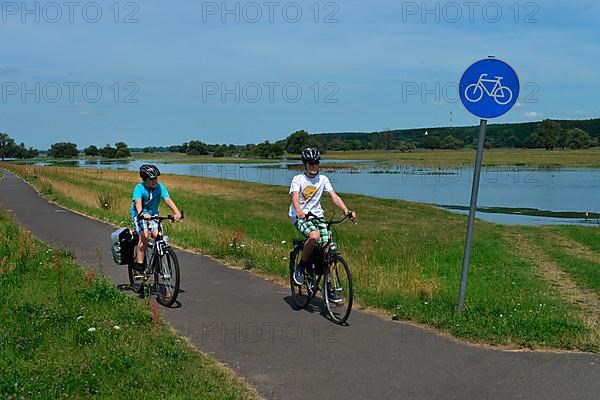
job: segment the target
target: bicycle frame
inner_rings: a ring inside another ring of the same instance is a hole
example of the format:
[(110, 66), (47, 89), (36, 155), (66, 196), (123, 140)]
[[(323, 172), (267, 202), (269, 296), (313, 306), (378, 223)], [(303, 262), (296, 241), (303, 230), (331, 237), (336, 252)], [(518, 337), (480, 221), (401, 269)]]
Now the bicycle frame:
[[(496, 93), (499, 89), (498, 88), (502, 89), (502, 85), (501, 82), (503, 78), (501, 77), (496, 77), (496, 79), (483, 79), (489, 74), (482, 74), (479, 79), (477, 85), (482, 88), (487, 95), (493, 97), (495, 92)], [(490, 92), (484, 84), (484, 82), (487, 83), (494, 83), (493, 89)]]
[[(174, 219), (170, 214), (166, 217), (153, 216), (148, 219), (157, 221), (158, 225), (157, 229), (158, 233), (156, 239), (150, 238), (146, 252), (145, 256), (146, 260), (147, 269), (144, 274), (147, 277), (154, 273), (154, 265), (157, 256), (164, 256), (165, 250), (170, 248), (168, 241), (168, 235), (166, 241), (163, 232), (162, 225), (162, 221), (167, 220), (174, 221)], [(181, 217), (183, 220), (183, 211)]]
[(148, 275), (152, 274), (154, 271), (154, 266), (156, 258), (160, 256), (163, 256), (166, 249), (170, 248), (170, 245), (168, 243), (168, 238), (166, 241), (162, 229), (162, 225), (160, 221), (158, 221), (158, 231), (157, 238), (149, 240), (145, 255), (147, 263), (146, 264), (148, 267)]

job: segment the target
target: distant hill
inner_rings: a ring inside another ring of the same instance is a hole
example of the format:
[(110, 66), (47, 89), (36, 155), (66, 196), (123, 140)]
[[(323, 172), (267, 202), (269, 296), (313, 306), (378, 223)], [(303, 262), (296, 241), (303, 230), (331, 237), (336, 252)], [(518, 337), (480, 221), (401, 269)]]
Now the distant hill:
[[(367, 143), (374, 143), (383, 135), (394, 142), (403, 141), (409, 141), (414, 143), (419, 147), (424, 147), (426, 131), (430, 138), (435, 137), (442, 139), (450, 135), (464, 142), (465, 146), (472, 144), (476, 141), (479, 131), (479, 126), (466, 126), (464, 127), (426, 127), (415, 129), (405, 129), (374, 132), (343, 132), (314, 134), (310, 135), (329, 148), (335, 147), (336, 141), (346, 142), (351, 141), (357, 141), (362, 143), (364, 148)], [(488, 125), (486, 137), (492, 147), (521, 147), (527, 137), (537, 129), (541, 122), (529, 122), (527, 123), (497, 124)], [(566, 130), (576, 128), (584, 130), (593, 138), (600, 138), (600, 119), (592, 119), (588, 120), (557, 120), (560, 124), (562, 129)]]

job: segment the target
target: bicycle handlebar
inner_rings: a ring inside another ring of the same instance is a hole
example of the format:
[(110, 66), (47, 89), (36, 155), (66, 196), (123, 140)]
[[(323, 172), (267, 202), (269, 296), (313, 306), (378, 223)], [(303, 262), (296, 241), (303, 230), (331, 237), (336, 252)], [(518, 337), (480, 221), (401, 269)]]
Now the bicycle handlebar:
[(309, 212), (305, 215), (305, 219), (309, 220), (307, 218), (312, 217), (325, 220), (326, 224), (327, 224), (328, 228), (332, 225), (339, 224), (343, 222), (347, 219), (350, 218), (355, 225), (357, 221), (355, 221), (351, 218), (352, 212), (353, 211), (349, 211), (343, 218), (337, 221), (331, 220), (327, 220), (323, 217), (319, 217)]
[[(171, 215), (167, 215), (166, 217), (154, 216), (152, 216), (146, 220), (152, 220), (161, 222), (165, 220), (169, 220), (173, 222), (175, 222), (175, 220), (173, 216)], [(185, 212), (181, 211), (181, 216), (180, 220), (184, 219), (184, 213)]]

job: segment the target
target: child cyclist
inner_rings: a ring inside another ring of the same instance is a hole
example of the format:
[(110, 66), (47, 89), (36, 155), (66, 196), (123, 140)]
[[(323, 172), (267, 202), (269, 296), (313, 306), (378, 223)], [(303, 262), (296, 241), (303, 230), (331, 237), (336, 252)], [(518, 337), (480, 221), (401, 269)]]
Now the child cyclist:
[(150, 232), (155, 240), (158, 234), (158, 222), (150, 219), (151, 217), (159, 214), (159, 208), (160, 200), (163, 199), (173, 212), (175, 221), (181, 220), (181, 213), (175, 204), (171, 199), (167, 189), (163, 184), (158, 182), (158, 177), (161, 175), (159, 169), (153, 165), (145, 164), (140, 167), (139, 173), (143, 182), (138, 183), (133, 190), (131, 214), (133, 225), (139, 236), (138, 248), (134, 262), (134, 269), (142, 273), (145, 268), (144, 261), (145, 253), (150, 235)]
[[(301, 156), (304, 167), (304, 173), (295, 176), (292, 181), (289, 193), (291, 194), (291, 203), (289, 211), (289, 215), (296, 228), (307, 238), (302, 253), (301, 259), (295, 270), (293, 277), (296, 284), (301, 285), (304, 280), (304, 269), (309, 265), (314, 246), (328, 243), (327, 225), (323, 219), (324, 212), (321, 206), (321, 195), (326, 191), (331, 197), (335, 205), (353, 220), (357, 217), (356, 213), (348, 209), (342, 199), (335, 193), (329, 180), (325, 175), (319, 174), (320, 153), (317, 148), (307, 148), (302, 151)], [(333, 292), (327, 295), (333, 302), (338, 298)]]

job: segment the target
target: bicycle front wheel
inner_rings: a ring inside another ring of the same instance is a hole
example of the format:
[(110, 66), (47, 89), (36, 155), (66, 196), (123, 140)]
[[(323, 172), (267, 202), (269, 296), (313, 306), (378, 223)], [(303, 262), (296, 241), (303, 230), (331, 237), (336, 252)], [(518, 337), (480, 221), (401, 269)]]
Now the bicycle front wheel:
[(348, 318), (351, 311), (353, 300), (353, 290), (351, 272), (345, 260), (340, 255), (336, 255), (333, 262), (328, 267), (325, 274), (324, 291), (323, 295), (328, 313), (333, 322), (337, 324), (343, 324)]
[(169, 248), (164, 250), (165, 251), (162, 257), (158, 257), (155, 267), (155, 285), (157, 302), (165, 307), (169, 307), (174, 304), (179, 293), (180, 277), (180, 272), (178, 260), (173, 250)]

